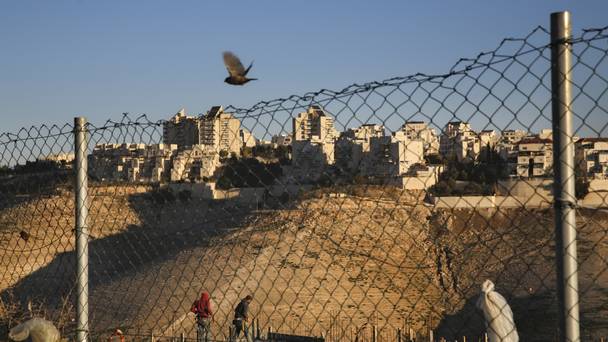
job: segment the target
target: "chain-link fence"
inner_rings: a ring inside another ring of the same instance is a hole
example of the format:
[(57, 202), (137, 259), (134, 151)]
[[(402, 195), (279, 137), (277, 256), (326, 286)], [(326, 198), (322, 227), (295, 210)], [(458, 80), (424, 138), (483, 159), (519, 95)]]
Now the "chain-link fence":
[[(459, 61), (446, 75), (414, 75), (257, 103), (252, 108), (214, 107), (199, 116), (180, 111), (168, 120), (155, 121), (126, 114), (118, 121), (34, 127), (0, 135), (0, 314), (2, 333), (30, 316), (45, 317), (57, 326), (63, 335), (74, 339), (79, 332), (96, 341), (122, 337), (129, 341), (182, 341), (200, 338), (208, 323), (210, 341), (227, 341), (241, 326), (257, 339), (285, 340), (292, 334), (329, 341), (491, 340), (504, 329), (514, 337), (508, 313), (512, 311), (517, 334), (522, 341), (554, 341), (566, 323), (559, 324), (560, 299), (568, 295), (570, 283), (560, 290), (558, 276), (574, 280), (571, 268), (563, 271), (561, 249), (574, 246), (578, 253), (578, 299), (565, 318), (580, 316), (581, 340), (595, 341), (608, 336), (608, 218), (608, 142), (608, 28), (585, 30), (579, 35), (551, 43), (550, 32), (540, 26), (522, 39), (504, 39), (496, 50)], [(566, 83), (571, 87), (572, 138), (552, 117), (556, 84), (551, 84), (552, 49), (559, 45), (572, 55)], [(573, 150), (576, 202), (552, 188), (564, 150), (552, 140), (558, 135)], [(576, 246), (556, 235), (556, 217), (569, 210), (576, 211)], [(235, 320), (235, 307), (248, 295), (252, 296), (246, 320)], [(195, 305), (204, 290), (211, 296), (211, 319), (205, 320), (207, 304)], [(509, 305), (502, 305), (486, 280), (490, 280)], [(77, 169), (89, 175), (78, 179)]]

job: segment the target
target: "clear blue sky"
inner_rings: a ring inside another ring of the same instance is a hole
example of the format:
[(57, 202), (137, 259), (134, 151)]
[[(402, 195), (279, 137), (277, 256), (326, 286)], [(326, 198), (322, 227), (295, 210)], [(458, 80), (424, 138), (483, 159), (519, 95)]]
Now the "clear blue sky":
[[(473, 57), (481, 51), (491, 50), (505, 37), (521, 37), (540, 24), (547, 27), (550, 12), (567, 9), (572, 12), (574, 34), (582, 28), (608, 26), (608, 1), (522, 1), (280, 1), (272, 0), (244, 1), (102, 1), (94, 0), (53, 1), (4, 0), (0, 5), (0, 132), (9, 132), (33, 125), (70, 122), (74, 116), (82, 115), (99, 124), (109, 118), (118, 119), (122, 112), (146, 113), (153, 119), (167, 118), (183, 106), (190, 113), (200, 113), (217, 104), (247, 107), (259, 101), (326, 88), (338, 89), (355, 82), (359, 83), (420, 72), (434, 74), (445, 73), (459, 57)], [(261, 79), (244, 87), (231, 87), (222, 82), (227, 75), (221, 59), (222, 50), (232, 50), (246, 62), (256, 60), (251, 75)]]

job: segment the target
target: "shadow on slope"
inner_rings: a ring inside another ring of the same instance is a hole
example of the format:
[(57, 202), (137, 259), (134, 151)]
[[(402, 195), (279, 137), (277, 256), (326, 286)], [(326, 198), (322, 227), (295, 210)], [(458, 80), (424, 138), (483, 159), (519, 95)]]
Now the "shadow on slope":
[[(115, 223), (119, 226), (111, 228), (115, 233), (96, 239), (93, 233), (89, 246), (89, 292), (94, 293), (96, 288), (106, 284), (110, 284), (120, 279), (127, 279), (131, 288), (111, 288), (91, 299), (90, 311), (91, 321), (98, 327), (108, 326), (102, 323), (106, 320), (118, 321), (127, 320), (140, 308), (129, 304), (134, 293), (152, 293), (157, 286), (152, 279), (138, 279), (139, 275), (163, 261), (174, 257), (181, 252), (192, 248), (209, 246), (214, 240), (244, 224), (252, 209), (230, 200), (212, 202), (212, 201), (166, 196), (153, 192), (129, 195), (129, 204), (136, 212), (142, 224), (120, 227), (120, 222)], [(43, 305), (51, 312), (60, 308), (65, 298), (75, 304), (76, 292), (75, 286), (76, 270), (75, 250), (58, 254), (50, 263), (26, 276), (11, 288), (0, 293), (0, 298), (6, 302), (14, 298), (24, 309), (29, 301)], [(94, 220), (100, 222), (116, 220), (116, 217), (97, 218)], [(95, 208), (90, 208), (90, 217), (96, 215)], [(120, 307), (111, 307), (108, 303), (120, 303)], [(109, 232), (98, 231), (100, 236)], [(96, 232), (96, 227), (91, 227), (92, 232)]]

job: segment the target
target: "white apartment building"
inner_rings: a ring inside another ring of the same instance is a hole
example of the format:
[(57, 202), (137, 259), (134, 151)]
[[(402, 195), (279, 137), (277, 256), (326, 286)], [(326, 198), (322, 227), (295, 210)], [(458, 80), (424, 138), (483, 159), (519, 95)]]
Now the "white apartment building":
[(242, 143), (240, 135), (240, 121), (229, 113), (225, 113), (222, 106), (213, 106), (206, 114), (201, 117), (199, 122), (200, 130), (199, 143), (215, 149), (216, 153), (224, 151), (230, 154), (240, 155)]
[(501, 142), (509, 144), (514, 145), (524, 138), (528, 136), (529, 134), (528, 132), (521, 130), (515, 130), (511, 129), (509, 130), (505, 130), (501, 132)]
[(481, 151), (481, 146), (480, 141), (475, 132), (471, 131), (462, 134), (457, 136), (454, 143), (453, 148), (456, 157), (458, 161), (474, 161), (479, 155)]
[(179, 148), (183, 148), (200, 143), (200, 121), (198, 117), (195, 117), (186, 115), (185, 109), (182, 109), (171, 118), (163, 124), (163, 142), (169, 145), (176, 144)]
[(361, 168), (366, 168), (369, 166), (361, 164), (371, 161), (371, 158), (365, 156), (370, 153), (370, 146), (371, 138), (376, 137), (385, 137), (385, 129), (382, 125), (372, 124), (365, 124), (360, 127), (349, 129), (341, 134), (340, 137), (336, 142), (335, 152), (336, 156), (336, 164), (343, 170), (353, 173), (359, 172)]
[[(334, 149), (335, 145), (335, 139), (339, 136), (334, 126), (334, 120), (322, 109), (318, 106), (313, 105), (293, 119), (292, 164), (302, 172), (305, 173), (309, 170), (321, 172), (326, 165), (333, 165), (335, 161)], [(317, 175), (313, 175), (313, 179)]]
[(309, 141), (332, 142), (339, 136), (334, 126), (334, 119), (330, 116), (320, 107), (316, 105), (311, 105), (307, 111), (299, 113), (297, 117), (293, 119), (293, 139), (296, 141)]
[(225, 113), (222, 106), (214, 106), (205, 114), (199, 117), (187, 116), (184, 109), (182, 109), (168, 121), (163, 124), (163, 142), (166, 144), (176, 144), (181, 149), (185, 149), (198, 144), (214, 147), (217, 153), (223, 151), (240, 155), (240, 150), (242, 145), (242, 141), (240, 129), (240, 120), (236, 119), (231, 113)]
[(140, 182), (159, 182), (169, 178), (169, 171), (171, 167), (171, 159), (177, 150), (177, 145), (157, 144), (150, 145), (140, 144), (99, 144), (94, 147), (92, 154), (88, 157), (92, 176), (101, 180), (119, 181)]
[(409, 140), (403, 131), (398, 131), (389, 136), (370, 137), (370, 148), (369, 153), (363, 158), (369, 158), (369, 161), (365, 161), (361, 163), (361, 174), (374, 177), (389, 178), (399, 177), (408, 174), (412, 166), (424, 164), (424, 145), (422, 140)]
[(478, 134), (479, 142), (479, 150), (480, 148), (479, 154), (483, 155), (483, 154), (487, 153), (492, 150), (498, 150), (499, 140), (500, 142), (500, 136), (493, 130), (483, 130)]
[(553, 139), (553, 133), (552, 129), (541, 129), (541, 130), (538, 135), (539, 138), (542, 139)]
[(515, 175), (517, 173), (516, 169), (517, 165), (517, 158), (518, 150), (517, 143), (524, 138), (529, 136), (528, 132), (521, 130), (513, 130), (511, 129), (502, 131), (499, 141), (497, 145), (497, 149), (499, 153), (501, 158), (506, 161), (509, 168), (509, 174)]
[(493, 130), (482, 130), (479, 134), (478, 136), (480, 141), (480, 144), (483, 148), (488, 146), (492, 148), (496, 146), (500, 140), (500, 136)]
[(38, 159), (43, 161), (52, 162), (59, 166), (60, 167), (66, 169), (72, 169), (73, 167), (73, 162), (75, 158), (74, 152), (66, 153), (60, 152), (62, 153), (50, 154)]
[(428, 124), (422, 121), (406, 121), (401, 129), (405, 134), (408, 139), (413, 140), (422, 140), (424, 144), (424, 155), (439, 154), (439, 139), (436, 133), (435, 129), (429, 127)]
[(290, 146), (292, 143), (292, 135), (290, 134), (279, 134), (281, 135), (273, 135), (270, 142), (276, 146)]
[(440, 138), (440, 146), (439, 150), (442, 155), (446, 157), (455, 157), (458, 161), (471, 160), (475, 160), (479, 154), (480, 150), (480, 144), (478, 136), (471, 128), (469, 123), (458, 121), (448, 122)]
[(553, 166), (553, 161), (552, 140), (548, 139), (542, 139), (538, 137), (533, 137), (520, 140), (517, 144), (517, 163), (514, 168), (516, 173), (515, 176), (527, 178), (536, 177), (546, 177), (550, 176)]
[(242, 147), (254, 147), (257, 145), (258, 141), (253, 134), (250, 133), (247, 129), (243, 128), (241, 128), (239, 133), (241, 141)]
[(583, 177), (588, 181), (595, 180), (604, 180), (608, 179), (608, 138), (582, 138), (577, 141), (575, 151), (575, 157), (577, 165), (582, 172)]
[(221, 164), (219, 155), (213, 146), (207, 145), (197, 144), (188, 149), (180, 151), (173, 159), (170, 177), (170, 181), (185, 181), (183, 180), (198, 181), (212, 177), (217, 169)]

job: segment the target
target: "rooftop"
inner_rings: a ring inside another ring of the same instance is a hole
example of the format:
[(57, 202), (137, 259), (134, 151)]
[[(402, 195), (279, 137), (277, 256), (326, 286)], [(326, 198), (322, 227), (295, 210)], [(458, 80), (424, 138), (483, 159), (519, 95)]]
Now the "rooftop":
[(536, 144), (541, 143), (548, 144), (552, 143), (552, 140), (550, 139), (544, 139), (537, 137), (532, 137), (528, 138), (525, 138), (521, 140), (517, 143), (517, 145), (528, 144)]
[(207, 112), (208, 113), (204, 116), (208, 118), (213, 118), (217, 116), (223, 112), (223, 107), (221, 106), (214, 106)]
[(581, 138), (576, 142), (577, 144), (581, 143), (585, 143), (602, 142), (608, 142), (608, 137), (588, 137), (586, 138)]

